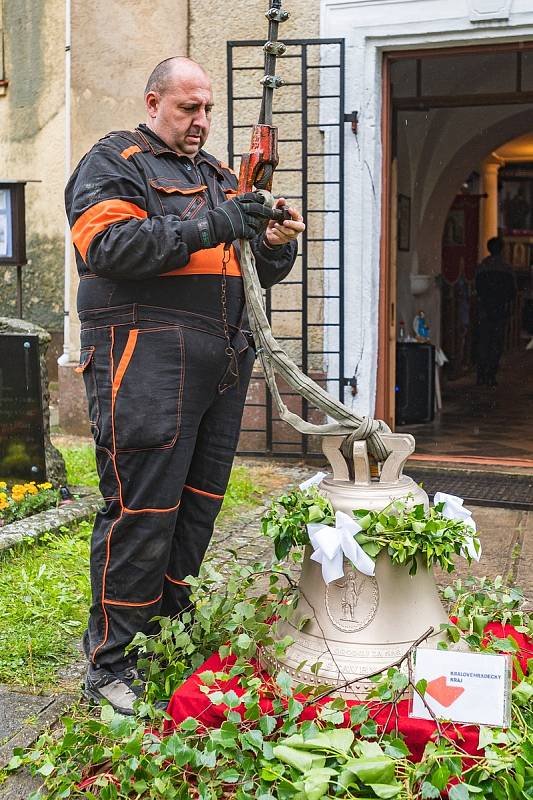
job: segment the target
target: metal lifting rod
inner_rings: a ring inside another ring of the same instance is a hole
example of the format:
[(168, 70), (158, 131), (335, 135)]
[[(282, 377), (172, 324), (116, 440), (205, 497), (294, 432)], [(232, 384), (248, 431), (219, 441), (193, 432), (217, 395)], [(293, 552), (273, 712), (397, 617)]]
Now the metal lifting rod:
[[(289, 13), (281, 8), (281, 0), (270, 0), (270, 7), (265, 16), (269, 20), (268, 39), (264, 46), (264, 67), (265, 73), (261, 81), (263, 88), (261, 109), (258, 124), (253, 126), (250, 149), (248, 153), (243, 154), (239, 174), (239, 192), (252, 191), (254, 187), (260, 189), (271, 190), (273, 173), (279, 161), (277, 146), (277, 128), (272, 125), (272, 102), (274, 89), (283, 84), (283, 80), (275, 75), (276, 58), (284, 53), (286, 49), (285, 45), (277, 40), (279, 24), (289, 19)], [(289, 219), (289, 214), (280, 212), (280, 219)]]
[(264, 76), (261, 81), (263, 89), (262, 103), (258, 122), (261, 124), (272, 125), (272, 110), (273, 90), (283, 85), (283, 80), (275, 75), (276, 58), (284, 54), (287, 46), (278, 41), (278, 34), (279, 24), (289, 19), (289, 12), (282, 9), (281, 4), (282, 0), (271, 0), (271, 6), (265, 15), (269, 21), (268, 40), (263, 47), (264, 53)]

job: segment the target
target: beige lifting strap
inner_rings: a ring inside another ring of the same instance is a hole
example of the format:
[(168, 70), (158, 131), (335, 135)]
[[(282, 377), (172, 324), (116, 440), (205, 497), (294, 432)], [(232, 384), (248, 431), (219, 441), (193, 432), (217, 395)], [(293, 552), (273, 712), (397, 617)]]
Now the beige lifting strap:
[[(302, 434), (329, 435), (349, 435), (349, 442), (366, 439), (369, 451), (378, 461), (384, 461), (390, 451), (379, 434), (390, 432), (388, 426), (382, 421), (356, 415), (342, 403), (331, 396), (320, 386), (301, 371), (295, 363), (284, 351), (273, 336), (265, 311), (262, 288), (257, 274), (254, 257), (248, 240), (240, 240), (241, 254), (240, 261), (250, 326), (264, 374), (266, 383), (275, 401), (280, 418)], [(275, 373), (280, 375), (286, 383), (300, 395), (335, 421), (322, 424), (314, 424), (304, 420), (300, 416), (289, 410), (281, 398), (276, 382)], [(271, 195), (265, 192), (267, 202), (272, 203)]]

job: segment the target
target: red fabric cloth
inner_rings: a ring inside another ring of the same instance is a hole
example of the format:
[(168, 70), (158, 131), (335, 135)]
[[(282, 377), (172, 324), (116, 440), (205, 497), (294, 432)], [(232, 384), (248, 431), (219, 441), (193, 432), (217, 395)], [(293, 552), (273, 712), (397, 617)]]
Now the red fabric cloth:
[[(166, 710), (172, 719), (165, 722), (165, 733), (171, 733), (186, 717), (194, 717), (207, 728), (218, 728), (225, 719), (226, 705), (214, 705), (200, 689), (202, 682), (199, 676), (203, 671), (228, 672), (235, 661), (234, 656), (223, 660), (215, 653), (175, 691)], [(379, 731), (385, 728), (388, 733), (396, 727), (403, 735), (415, 761), (421, 760), (425, 746), (437, 729), (433, 721), (410, 718), (408, 714), (409, 700), (402, 700), (397, 705), (397, 718), (391, 705), (377, 702), (369, 702), (370, 716), (376, 721)], [(500, 623), (490, 623), (485, 630), (501, 638), (509, 636), (516, 640), (520, 651), (515, 654), (523, 671), (527, 670), (527, 660), (533, 657), (533, 643), (525, 635), (518, 632), (510, 625), (504, 626)], [(468, 753), (473, 755), (477, 752), (479, 728), (475, 725), (441, 724), (442, 729)], [(260, 706), (263, 714), (272, 713), (272, 693), (270, 687), (271, 678), (261, 670), (257, 662), (252, 662), (258, 675), (263, 679), (263, 688), (261, 692)], [(226, 692), (232, 689), (241, 697), (244, 692), (237, 676), (220, 685), (221, 690)], [(317, 705), (305, 709), (300, 719), (306, 720), (316, 717)], [(347, 706), (361, 705), (360, 701), (347, 701)], [(347, 728), (350, 724), (348, 712), (343, 723)], [(244, 705), (234, 710), (244, 713)], [(326, 703), (330, 697), (321, 702)]]

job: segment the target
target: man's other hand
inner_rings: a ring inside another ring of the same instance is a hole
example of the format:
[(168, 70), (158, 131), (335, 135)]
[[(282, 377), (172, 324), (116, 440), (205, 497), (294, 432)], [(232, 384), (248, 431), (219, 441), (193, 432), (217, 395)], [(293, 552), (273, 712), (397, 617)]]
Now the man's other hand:
[[(296, 208), (292, 207), (287, 207), (291, 218), (290, 220), (285, 220), (281, 223), (274, 220), (270, 220), (266, 229), (264, 237), (266, 244), (272, 247), (286, 244), (292, 240), (297, 238), (299, 234), (305, 230), (305, 224), (302, 216)], [(275, 203), (275, 207), (287, 206), (285, 198), (278, 198)]]

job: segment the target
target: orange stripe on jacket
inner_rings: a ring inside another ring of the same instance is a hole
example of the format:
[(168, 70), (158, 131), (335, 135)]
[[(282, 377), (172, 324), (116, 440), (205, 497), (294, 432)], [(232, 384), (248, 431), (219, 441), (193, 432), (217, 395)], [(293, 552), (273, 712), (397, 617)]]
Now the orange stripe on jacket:
[(136, 204), (118, 199), (104, 200), (88, 209), (77, 219), (72, 228), (72, 240), (81, 256), (85, 260), (87, 251), (94, 237), (108, 227), (113, 224), (131, 219), (144, 219), (148, 217), (147, 213)]
[(139, 152), (141, 152), (141, 148), (137, 145), (132, 145), (121, 152), (121, 156), (125, 159), (127, 160), (128, 159), (133, 155)]
[[(198, 251), (192, 254), (188, 263), (183, 267), (162, 274), (162, 277), (197, 274), (221, 274), (222, 270), (222, 263), (224, 255), (224, 245), (221, 244), (214, 248), (210, 248)], [(236, 256), (233, 245), (230, 249), (230, 256), (226, 266), (226, 271), (228, 276), (241, 277), (241, 268)]]

